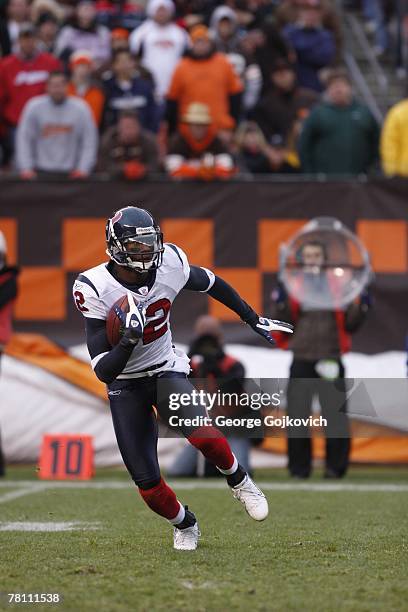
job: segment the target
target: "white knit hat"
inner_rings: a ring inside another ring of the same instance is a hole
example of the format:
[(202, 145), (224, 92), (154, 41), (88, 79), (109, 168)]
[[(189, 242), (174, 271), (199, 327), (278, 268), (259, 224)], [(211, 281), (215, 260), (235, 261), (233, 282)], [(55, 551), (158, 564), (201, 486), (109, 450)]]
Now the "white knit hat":
[(173, 0), (149, 0), (146, 10), (147, 15), (149, 18), (153, 18), (155, 14), (160, 7), (164, 7), (173, 15), (175, 11), (175, 6)]
[(234, 10), (229, 7), (230, 6), (222, 5), (216, 8), (211, 15), (210, 26), (211, 29), (215, 29), (220, 21), (223, 19), (229, 19), (234, 25), (238, 25), (238, 20), (237, 15)]
[(5, 238), (3, 233), (0, 230), (0, 253), (6, 254), (7, 252), (7, 247)]

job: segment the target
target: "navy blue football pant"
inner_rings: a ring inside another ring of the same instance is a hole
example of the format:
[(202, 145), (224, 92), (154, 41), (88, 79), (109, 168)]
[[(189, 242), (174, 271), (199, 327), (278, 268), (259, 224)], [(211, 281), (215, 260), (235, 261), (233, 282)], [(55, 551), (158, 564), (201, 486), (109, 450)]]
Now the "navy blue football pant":
[[(142, 489), (150, 489), (160, 482), (160, 471), (157, 454), (158, 426), (153, 407), (154, 405), (162, 420), (167, 424), (171, 415), (176, 415), (181, 419), (207, 416), (205, 407), (201, 405), (182, 406), (174, 412), (169, 407), (169, 394), (190, 394), (194, 388), (184, 373), (166, 372), (159, 375), (123, 380), (118, 379), (108, 386), (108, 392), (114, 428), (119, 448), (126, 467), (136, 485)], [(210, 436), (218, 432), (218, 447), (211, 440), (206, 444), (204, 439), (198, 445), (205, 456), (222, 467), (220, 462), (215, 461), (215, 457), (233, 459), (227, 443), (216, 428), (211, 428)], [(194, 437), (197, 433), (197, 427), (183, 427), (179, 430), (194, 444)]]

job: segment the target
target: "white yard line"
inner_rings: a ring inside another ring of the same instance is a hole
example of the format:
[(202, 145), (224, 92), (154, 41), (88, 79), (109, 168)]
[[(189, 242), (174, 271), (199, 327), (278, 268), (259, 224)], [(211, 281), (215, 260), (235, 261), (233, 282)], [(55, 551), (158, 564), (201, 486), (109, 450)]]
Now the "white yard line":
[[(14, 500), (31, 494), (40, 492), (46, 489), (41, 483), (28, 483), (26, 482), (24, 486), (19, 488), (15, 491), (11, 491), (0, 496), (0, 504), (9, 502)], [(9, 486), (12, 487), (16, 486), (11, 480)], [(5, 482), (1, 484), (4, 486)]]
[[(19, 490), (9, 492), (0, 497), (0, 503), (8, 501), (30, 494), (52, 489), (118, 490), (132, 489), (132, 481), (118, 481), (112, 480), (102, 481), (43, 481), (39, 482), (27, 481), (10, 481), (0, 481), (0, 487), (16, 488)], [(318, 492), (382, 492), (386, 493), (397, 492), (408, 492), (408, 484), (367, 483), (327, 482), (318, 483), (314, 482), (307, 483), (299, 482), (294, 483), (290, 482), (264, 482), (260, 481), (258, 486), (267, 491), (295, 491)], [(225, 482), (221, 481), (181, 480), (177, 481), (169, 481), (169, 484), (178, 490), (218, 490), (226, 488)]]
[(12, 531), (45, 532), (58, 532), (65, 531), (88, 530), (95, 530), (100, 528), (100, 522), (71, 521), (59, 522), (41, 522), (20, 521), (16, 522), (0, 522), (0, 531)]

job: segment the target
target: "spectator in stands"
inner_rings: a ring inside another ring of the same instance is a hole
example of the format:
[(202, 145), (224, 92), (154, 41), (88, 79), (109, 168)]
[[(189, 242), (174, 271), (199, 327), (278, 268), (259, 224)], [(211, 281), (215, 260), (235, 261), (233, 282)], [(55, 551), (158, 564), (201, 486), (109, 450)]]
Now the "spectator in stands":
[(28, 0), (10, 0), (7, 4), (7, 25), (10, 49), (9, 51), (16, 52), (18, 49), (18, 41), (20, 29), (21, 27), (26, 25), (30, 20), (29, 4)]
[[(1, 364), (1, 359), (4, 348), (10, 339), (12, 331), (12, 319), (14, 302), (17, 296), (17, 279), (19, 271), (16, 267), (7, 265), (7, 247), (4, 235), (0, 230), (0, 366)], [(5, 476), (5, 461), (1, 446), (1, 437), (0, 439), (0, 476)]]
[(122, 28), (115, 28), (110, 32), (110, 36), (111, 54), (109, 60), (105, 61), (98, 69), (98, 75), (100, 75), (102, 81), (106, 81), (112, 77), (112, 64), (117, 52), (124, 50), (126, 51), (130, 51), (129, 46), (129, 33), (126, 29)]
[(51, 16), (55, 19), (56, 23), (59, 24), (63, 22), (66, 17), (66, 10), (62, 4), (62, 3), (57, 0), (33, 0), (30, 4), (30, 19), (32, 23), (38, 24), (42, 17), (47, 18)]
[(120, 113), (117, 125), (108, 128), (102, 138), (99, 159), (98, 168), (109, 173), (112, 177), (124, 177), (131, 180), (139, 180), (144, 178), (150, 173), (159, 171), (158, 150), (155, 138), (151, 133), (142, 129), (138, 116), (135, 111), (127, 110)]
[(157, 112), (152, 83), (137, 75), (136, 70), (135, 62), (129, 51), (121, 50), (115, 53), (112, 65), (113, 76), (104, 82), (104, 86), (106, 98), (104, 120), (104, 126), (107, 127), (114, 125), (117, 121), (119, 111), (125, 110), (133, 110), (137, 111), (142, 128), (151, 131), (156, 131), (157, 127)]
[[(362, 10), (363, 16), (366, 21), (365, 26), (367, 33), (374, 34), (375, 46), (374, 50), (377, 56), (381, 56), (387, 51), (389, 40), (386, 21), (385, 10), (386, 4), (388, 4), (387, 8), (390, 9), (393, 4), (395, 5), (398, 3), (387, 3), (383, 0), (362, 0)], [(403, 1), (400, 5), (404, 5)]]
[(30, 23), (20, 27), (18, 38), (20, 52), (11, 54), (0, 61), (0, 103), (1, 121), (5, 126), (5, 131), (2, 141), (2, 146), (4, 153), (4, 164), (9, 163), (14, 147), (14, 132), (26, 102), (33, 97), (44, 93), (49, 73), (61, 68), (60, 62), (53, 56), (47, 53), (39, 51), (37, 47), (37, 39), (34, 27)]
[(265, 153), (265, 149), (267, 145), (264, 135), (258, 125), (252, 121), (247, 121), (240, 124), (235, 134), (236, 156), (237, 165), (240, 172), (255, 174), (261, 173), (267, 173), (269, 169), (268, 159)]
[(314, 108), (304, 123), (300, 139), (299, 149), (303, 172), (308, 173), (341, 174), (356, 174), (367, 173), (378, 158), (379, 126), (367, 107), (353, 98), (352, 86), (347, 73), (341, 69), (333, 69), (327, 74), (325, 100)]
[(319, 77), (319, 71), (323, 68), (329, 66), (335, 58), (336, 52), (336, 48), (333, 34), (322, 26), (322, 9), (321, 0), (303, 0), (299, 10), (297, 23), (287, 25), (283, 30), (286, 37), (296, 54), (296, 62), (299, 85), (319, 92), (322, 91), (323, 87)]
[(258, 27), (248, 32), (242, 43), (251, 57), (249, 62), (259, 66), (261, 72), (263, 83), (263, 91), (269, 86), (271, 69), (277, 60), (283, 58), (287, 60), (294, 59), (294, 53), (290, 50), (288, 42), (273, 21), (262, 24)]
[(174, 23), (173, 19), (175, 8), (173, 0), (149, 0), (147, 7), (147, 19), (142, 25), (132, 32), (130, 39), (130, 48), (133, 53), (141, 58), (142, 66), (151, 72), (154, 78), (157, 96), (159, 104), (163, 103), (168, 90), (175, 67), (189, 44), (187, 32)]
[(298, 171), (296, 167), (289, 162), (286, 148), (282, 136), (279, 134), (272, 135), (268, 143), (261, 130), (255, 122), (242, 122), (236, 133), (237, 159), (238, 166), (241, 172), (248, 172), (252, 174), (264, 174), (277, 173), (281, 174), (294, 173)]
[(126, 29), (122, 28), (114, 28), (111, 32), (111, 51), (113, 56), (117, 51), (122, 50), (129, 50), (129, 33)]
[(296, 72), (293, 64), (282, 58), (276, 61), (272, 68), (270, 75), (270, 86), (262, 97), (251, 115), (261, 128), (267, 139), (273, 134), (280, 133), (286, 138), (291, 131), (294, 123), (298, 117), (304, 117), (316, 103), (318, 99), (318, 94), (312, 90), (297, 86)]
[(211, 17), (210, 26), (210, 30), (216, 50), (226, 54), (233, 53), (237, 53), (242, 54), (241, 42), (242, 38), (239, 33), (238, 28), (239, 25), (236, 13), (229, 6), (223, 5), (216, 8)]
[(405, 79), (408, 72), (408, 30), (407, 26), (408, 20), (408, 4), (402, 0), (399, 1), (394, 3), (394, 16), (395, 30), (393, 34), (394, 42), (394, 48), (393, 53), (395, 60), (396, 74), (398, 78)]
[[(143, 79), (149, 83), (152, 89), (154, 97), (155, 110), (157, 114), (158, 103), (155, 88), (155, 82), (152, 74), (146, 68), (141, 65), (140, 60), (131, 54), (129, 46), (129, 37), (125, 38), (123, 30), (124, 29), (118, 28), (112, 32), (111, 48), (112, 50), (112, 59), (108, 62), (106, 64), (103, 71), (100, 71), (102, 81), (107, 82), (113, 75), (113, 71), (112, 67), (116, 56), (119, 52), (126, 51), (128, 52), (131, 58), (133, 68), (132, 75)], [(160, 117), (157, 117), (155, 124), (158, 124)]]
[(212, 14), (216, 7), (220, 4), (220, 0), (175, 0), (175, 4), (177, 8), (177, 12), (178, 20), (184, 25), (182, 26), (189, 29), (198, 24), (199, 23), (209, 23)]
[(98, 141), (97, 130), (88, 105), (82, 100), (68, 95), (68, 85), (67, 78), (63, 72), (55, 72), (50, 74), (47, 85), (47, 94), (31, 99), (25, 108), (17, 132), (16, 150), (17, 166), (22, 179), (34, 179), (39, 172), (68, 173), (71, 178), (82, 178), (89, 175), (95, 165)]
[(111, 30), (117, 27), (124, 28), (131, 31), (140, 25), (144, 18), (144, 8), (147, 0), (100, 0), (96, 2), (98, 24), (103, 24)]
[(224, 5), (219, 7), (213, 12), (210, 23), (211, 27), (210, 32), (217, 51), (224, 53), (232, 65), (236, 73), (242, 82), (244, 87), (242, 98), (242, 106), (244, 113), (255, 105), (259, 97), (262, 85), (262, 75), (259, 67), (255, 62), (253, 56), (249, 51), (248, 47), (245, 43), (245, 35), (239, 31), (239, 25), (237, 16), (235, 11), (228, 6)]
[(73, 52), (80, 50), (85, 50), (90, 53), (95, 64), (95, 68), (99, 68), (110, 56), (110, 31), (105, 27), (97, 24), (96, 17), (96, 9), (92, 0), (80, 0), (76, 8), (75, 17), (70, 25), (67, 25), (62, 28), (56, 42), (56, 53), (66, 64)]
[(72, 54), (70, 61), (71, 79), (68, 88), (68, 95), (76, 96), (84, 100), (88, 105), (92, 113), (94, 119), (97, 126), (101, 125), (105, 97), (100, 87), (96, 86), (93, 82), (93, 64), (92, 59), (89, 53), (85, 51), (77, 51)]
[(36, 23), (38, 37), (39, 43), (39, 48), (43, 51), (50, 53), (54, 53), (55, 47), (56, 39), (59, 29), (59, 24), (57, 18), (51, 13), (42, 13)]
[(165, 166), (168, 174), (174, 178), (183, 179), (190, 179), (194, 178), (202, 180), (227, 179), (233, 174), (235, 170), (232, 158), (228, 151), (216, 134), (216, 128), (213, 123), (208, 106), (200, 103), (191, 103), (182, 117), (182, 122), (177, 133), (170, 139), (168, 154), (165, 161)]
[(207, 105), (216, 129), (231, 129), (239, 119), (242, 85), (225, 55), (215, 51), (214, 46), (210, 38), (208, 28), (202, 25), (196, 25), (191, 32), (192, 48), (190, 53), (180, 61), (175, 70), (167, 97), (167, 115), (170, 131), (174, 129), (177, 121), (186, 114), (187, 109), (192, 102), (198, 102)]
[[(340, 59), (339, 51), (341, 52), (343, 40), (341, 19), (334, 3), (330, 0), (321, 0), (321, 12), (322, 26), (333, 34), (337, 53), (336, 60)], [(279, 29), (283, 29), (286, 25), (295, 23), (299, 17), (299, 12), (302, 6), (303, 0), (283, 0), (277, 7), (274, 13), (274, 17)]]
[(382, 167), (386, 176), (397, 176), (408, 177), (408, 98), (396, 104), (389, 110), (384, 122), (381, 137), (381, 144), (380, 148), (381, 152)]

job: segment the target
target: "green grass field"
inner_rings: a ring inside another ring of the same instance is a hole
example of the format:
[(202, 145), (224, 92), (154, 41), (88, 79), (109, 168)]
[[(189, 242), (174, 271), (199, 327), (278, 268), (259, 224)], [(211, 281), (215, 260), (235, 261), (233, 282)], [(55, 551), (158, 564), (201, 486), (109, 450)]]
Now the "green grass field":
[[(173, 551), (171, 527), (146, 508), (122, 470), (100, 470), (91, 485), (68, 487), (46, 483), (49, 488), (37, 488), (34, 468), (10, 468), (0, 487), (0, 610), (20, 609), (111, 612), (122, 611), (294, 611), (341, 611), (360, 612), (408, 610), (407, 552), (408, 470), (377, 468), (352, 470), (349, 477), (340, 483), (323, 481), (318, 474), (308, 483), (292, 483), (282, 471), (259, 472), (257, 480), (273, 487), (265, 490), (270, 504), (270, 517), (260, 525), (251, 520), (221, 481), (180, 481), (174, 484), (180, 499), (197, 514), (202, 532), (200, 547), (196, 552)], [(4, 531), (8, 522), (56, 522), (83, 521), (82, 527), (72, 531), (39, 532)], [(60, 593), (62, 604), (8, 604), (7, 592), (27, 593)], [(186, 488), (204, 485), (210, 488)], [(346, 485), (346, 490), (335, 489)]]

